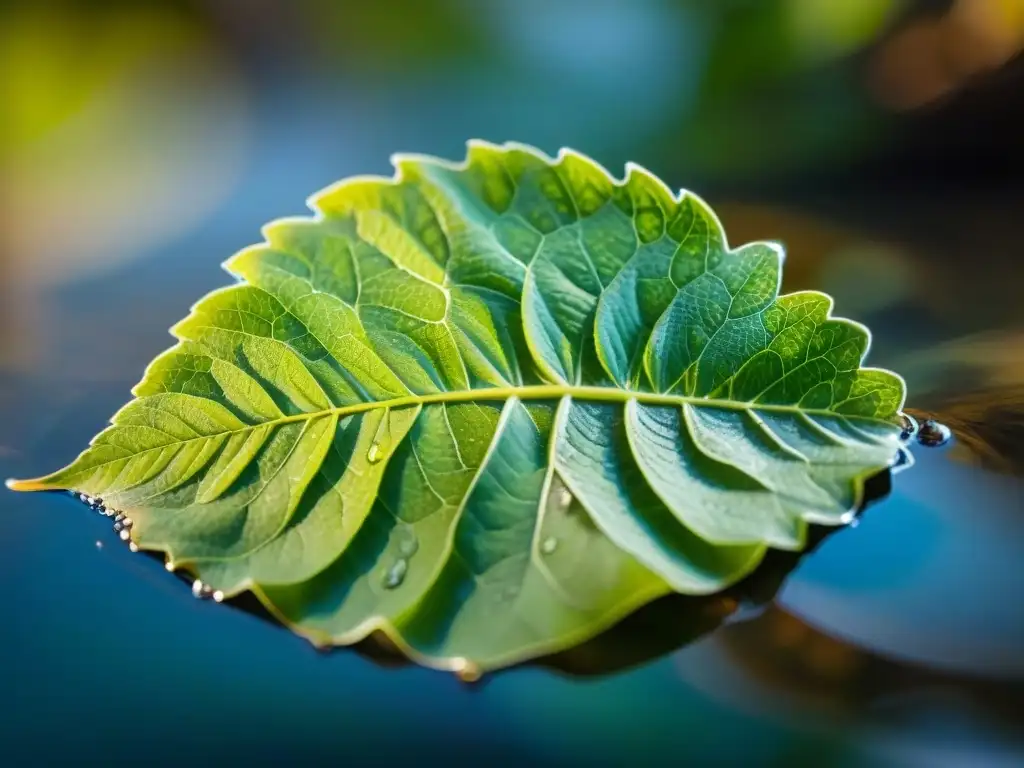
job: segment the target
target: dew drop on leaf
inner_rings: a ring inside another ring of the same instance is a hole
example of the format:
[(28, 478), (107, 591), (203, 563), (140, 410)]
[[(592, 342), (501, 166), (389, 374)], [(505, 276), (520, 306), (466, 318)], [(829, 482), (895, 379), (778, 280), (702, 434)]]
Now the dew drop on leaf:
[(402, 532), (398, 545), (398, 551), (403, 558), (410, 558), (418, 551), (418, 541), (414, 534), (407, 530)]
[(542, 553), (548, 555), (553, 553), (557, 550), (558, 543), (557, 539), (553, 537), (546, 537), (541, 544), (540, 549)]
[(923, 445), (929, 447), (935, 447), (940, 446), (949, 441), (952, 435), (951, 430), (944, 425), (932, 419), (928, 419), (921, 423), (917, 435), (918, 442)]
[(383, 586), (387, 589), (395, 589), (403, 583), (408, 569), (408, 562), (406, 558), (401, 557), (389, 568), (384, 577), (383, 582)]
[(383, 452), (379, 443), (373, 442), (368, 450), (367, 457), (367, 461), (372, 464), (378, 463), (383, 457)]

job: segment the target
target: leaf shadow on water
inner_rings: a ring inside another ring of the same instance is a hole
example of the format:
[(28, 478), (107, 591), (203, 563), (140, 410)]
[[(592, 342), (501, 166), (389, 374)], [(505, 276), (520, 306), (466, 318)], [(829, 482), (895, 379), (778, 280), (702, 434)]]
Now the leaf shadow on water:
[[(523, 667), (539, 667), (569, 678), (598, 678), (626, 671), (678, 651), (727, 623), (755, 616), (768, 607), (793, 569), (839, 529), (814, 526), (809, 529), (807, 545), (802, 552), (770, 551), (760, 566), (742, 581), (721, 592), (706, 596), (668, 595), (644, 606), (602, 633), (571, 648), (487, 674), (482, 679), (472, 681), (474, 688), (498, 675)], [(319, 649), (324, 655), (353, 652), (383, 668), (399, 668), (414, 665), (379, 631), (352, 646)], [(891, 489), (891, 473), (886, 470), (865, 482), (864, 500), (857, 514), (864, 514), (867, 507), (887, 496)], [(285, 630), (252, 593), (246, 592), (224, 603)]]

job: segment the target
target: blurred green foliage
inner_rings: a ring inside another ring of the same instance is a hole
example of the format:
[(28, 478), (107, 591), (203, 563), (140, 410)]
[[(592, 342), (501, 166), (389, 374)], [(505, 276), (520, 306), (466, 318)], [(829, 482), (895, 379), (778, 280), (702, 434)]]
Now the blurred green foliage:
[[(642, 121), (635, 145), (658, 147), (658, 156), (678, 157), (681, 171), (712, 178), (744, 178), (831, 162), (846, 162), (877, 138), (878, 114), (867, 101), (857, 67), (849, 65), (849, 56), (878, 38), (907, 5), (907, 0), (675, 0), (632, 3), (628, 9), (608, 3), (557, 2), (543, 5), (498, 0), (474, 5), (456, 0), (353, 2), (301, 0), (285, 3), (153, 2), (14, 2), (0, 10), (0, 85), (8, 112), (0, 130), (0, 154), (16, 150), (67, 120), (155, 46), (171, 46), (206, 37), (246, 65), (258, 88), (268, 70), (282, 70), (302, 82), (344, 81), (449, 94), (469, 110), (481, 109), (480, 88), (522, 102), (521, 121), (551, 122), (552, 101), (571, 118), (574, 108), (595, 114), (616, 154), (626, 150), (612, 125)], [(595, 102), (572, 98), (573, 91), (606, 92), (613, 114), (596, 114)], [(617, 50), (616, 31), (627, 37), (631, 30), (642, 38), (633, 48)], [(601, 156), (601, 130), (586, 134), (597, 145), (584, 148)], [(618, 78), (637, 83), (633, 100), (615, 97), (632, 93)], [(661, 80), (662, 97), (655, 100), (653, 79)], [(450, 131), (462, 131), (454, 119)]]

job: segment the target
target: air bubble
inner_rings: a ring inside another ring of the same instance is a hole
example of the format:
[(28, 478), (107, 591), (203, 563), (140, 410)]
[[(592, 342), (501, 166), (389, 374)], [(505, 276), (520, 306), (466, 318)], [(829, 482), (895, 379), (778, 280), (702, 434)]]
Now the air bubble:
[(170, 560), (165, 561), (165, 570), (168, 572), (174, 572), (176, 568), (176, 564)]
[(371, 464), (377, 464), (383, 457), (383, 451), (379, 443), (375, 441), (370, 446), (367, 453), (367, 461)]
[(103, 542), (99, 540), (98, 539), (95, 543), (96, 548), (99, 550), (103, 549)]
[(209, 585), (203, 583), (200, 579), (195, 579), (192, 585), (192, 593), (195, 598), (200, 599), (206, 599), (212, 597), (213, 591)]
[(929, 447), (937, 447), (945, 444), (951, 439), (952, 435), (951, 430), (944, 425), (932, 419), (927, 419), (921, 423), (917, 435), (918, 442), (923, 445)]
[(123, 529), (119, 531), (119, 536), (122, 541), (129, 541), (130, 537), (130, 533), (127, 529)]
[(220, 590), (216, 590), (212, 592), (212, 598), (215, 602), (220, 603), (225, 599), (224, 593)]
[(129, 542), (129, 551), (133, 553), (138, 553), (139, 549), (138, 545), (134, 542)]
[(540, 550), (544, 555), (549, 555), (555, 552), (558, 546), (558, 542), (556, 538), (552, 537), (546, 537), (541, 544)]
[(398, 559), (388, 570), (385, 575), (383, 581), (383, 586), (387, 589), (394, 589), (400, 586), (403, 582), (408, 570), (408, 562), (404, 557)]
[(453, 660), (453, 670), (456, 676), (461, 682), (468, 683), (474, 683), (479, 681), (483, 675), (481, 668), (473, 662), (464, 658), (457, 658)]

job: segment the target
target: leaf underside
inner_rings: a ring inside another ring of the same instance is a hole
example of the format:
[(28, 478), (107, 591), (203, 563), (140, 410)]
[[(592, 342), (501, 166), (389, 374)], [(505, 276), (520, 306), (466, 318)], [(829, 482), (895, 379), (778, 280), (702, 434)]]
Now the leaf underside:
[(264, 228), (265, 243), (240, 251), (224, 265), (240, 282), (205, 296), (172, 331), (179, 342), (152, 362), (129, 402), (71, 465), (39, 480), (11, 483), (20, 490), (68, 489), (98, 497), (133, 520), (132, 539), (142, 549), (157, 550), (227, 597), (249, 589), (282, 621), (317, 644), (350, 644), (380, 629), (414, 659), (438, 668), (493, 668), (567, 647), (592, 636), (645, 602), (668, 592), (711, 594), (754, 570), (768, 547), (800, 550), (809, 524), (847, 523), (861, 499), (863, 479), (886, 468), (898, 449), (904, 382), (891, 372), (861, 367), (870, 339), (865, 327), (830, 316), (831, 298), (815, 291), (779, 296), (782, 249), (766, 241), (729, 249), (719, 221), (703, 201), (686, 191), (676, 196), (648, 172), (632, 164), (621, 182), (583, 155), (565, 149), (553, 160), (524, 145), (471, 142), (461, 165), (423, 156), (394, 156), (394, 178), (350, 178), (310, 198), (316, 217), (277, 220)]

